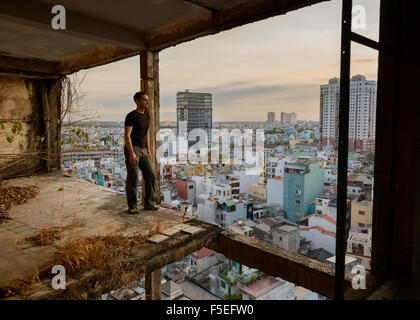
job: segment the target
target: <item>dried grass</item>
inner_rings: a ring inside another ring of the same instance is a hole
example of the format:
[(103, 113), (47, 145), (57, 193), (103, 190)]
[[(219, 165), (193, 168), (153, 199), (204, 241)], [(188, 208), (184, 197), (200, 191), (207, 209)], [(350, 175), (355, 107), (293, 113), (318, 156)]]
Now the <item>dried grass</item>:
[(0, 186), (0, 225), (3, 221), (12, 219), (8, 216), (7, 212), (12, 206), (23, 203), (32, 198), (36, 197), (39, 193), (39, 188), (36, 186), (21, 187), (13, 186)]
[(61, 228), (54, 227), (52, 228), (44, 229), (42, 230), (37, 234), (33, 236), (25, 238), (25, 241), (30, 242), (34, 244), (44, 246), (51, 245), (55, 242), (53, 241), (60, 239), (62, 235), (63, 229)]
[[(163, 230), (160, 221), (155, 226), (151, 226), (145, 234), (139, 234), (132, 236), (125, 236), (120, 233), (112, 235), (100, 236), (91, 236), (85, 237), (77, 233), (70, 235), (65, 245), (57, 248), (57, 254), (56, 258), (44, 264), (43, 268), (30, 275), (23, 279), (19, 279), (10, 283), (8, 287), (0, 288), (0, 299), (18, 293), (25, 295), (35, 292), (41, 285), (40, 278), (49, 274), (53, 265), (60, 265), (64, 266), (67, 275), (76, 274), (83, 271), (95, 269), (102, 270), (107, 270), (113, 284), (120, 286), (136, 280), (124, 262), (131, 253), (133, 248), (138, 245), (146, 242), (147, 238), (159, 233)], [(51, 244), (62, 235), (62, 230), (58, 228), (50, 228), (41, 231), (36, 235), (27, 239), (40, 245)]]

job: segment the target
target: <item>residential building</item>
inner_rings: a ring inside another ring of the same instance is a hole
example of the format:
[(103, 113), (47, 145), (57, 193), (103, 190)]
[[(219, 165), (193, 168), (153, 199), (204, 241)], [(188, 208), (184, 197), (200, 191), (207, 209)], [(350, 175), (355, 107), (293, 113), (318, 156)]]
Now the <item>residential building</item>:
[(299, 230), (298, 226), (289, 225), (285, 224), (283, 225), (274, 227), (272, 230), (272, 243), (280, 247), (289, 251), (295, 252), (299, 252), (299, 245), (300, 239)]
[[(206, 132), (208, 140), (208, 148), (210, 150), (212, 121), (212, 95), (209, 93), (201, 93), (191, 92), (187, 89), (183, 92), (177, 92), (177, 119), (178, 131), (180, 127), (180, 121), (187, 121), (187, 132), (189, 135), (191, 131), (195, 129), (201, 129)], [(195, 141), (188, 141), (188, 147), (196, 143)]]
[(254, 233), (253, 234), (253, 229), (256, 225), (257, 224), (253, 221), (248, 219), (244, 220), (239, 220), (233, 223), (229, 226), (229, 229), (235, 232), (246, 236), (253, 237)]
[(164, 164), (166, 165), (161, 166), (161, 173), (162, 171), (161, 178), (161, 183), (168, 183), (172, 182), (172, 173), (173, 175), (172, 165), (168, 164)]
[(185, 275), (175, 267), (168, 267), (167, 270), (166, 274), (167, 278), (175, 282), (181, 282), (185, 280)]
[(231, 195), (233, 199), (239, 199), (240, 189), (240, 180), (238, 176), (232, 173), (229, 174), (221, 175), (221, 181), (230, 185), (231, 191)]
[(358, 230), (367, 231), (372, 224), (372, 212), (373, 202), (370, 198), (370, 193), (361, 193), (356, 197), (355, 197), (351, 203), (351, 228), (360, 229)]
[(204, 199), (204, 202), (197, 204), (198, 210), (198, 219), (206, 222), (215, 224), (216, 222), (216, 216), (217, 202), (218, 201), (213, 198), (208, 198)]
[[(367, 80), (363, 75), (357, 75), (351, 78), (350, 85), (349, 122), (349, 152), (365, 152), (374, 150), (375, 142), (376, 112), (376, 82)], [(338, 135), (338, 122), (340, 99), (339, 100), (340, 90), (340, 78), (332, 78), (327, 85), (321, 85), (320, 110), (320, 123), (321, 143), (324, 147), (330, 145), (337, 149)]]
[[(345, 271), (352, 272), (353, 268), (360, 263), (358, 261), (357, 259), (346, 254), (345, 257), (345, 263), (344, 261), (345, 267)], [(336, 258), (335, 254), (333, 257), (327, 259), (328, 263), (332, 265), (335, 265)]]
[(284, 179), (281, 177), (275, 177), (277, 178), (267, 180), (267, 204), (274, 205), (279, 205), (282, 209), (284, 205)]
[(177, 179), (176, 184), (177, 189), (179, 197), (185, 200), (187, 200), (191, 203), (195, 203), (196, 201), (196, 190), (195, 192), (196, 185), (195, 181), (188, 179)]
[(258, 280), (254, 283), (248, 286), (244, 286), (240, 289), (242, 292), (242, 300), (294, 300), (294, 293), (295, 285), (292, 283), (283, 280), (279, 278), (275, 278), (271, 276), (267, 276), (269, 277), (262, 278)]
[(254, 200), (265, 203), (267, 202), (267, 185), (264, 183), (256, 183), (254, 184), (250, 184), (249, 187), (249, 197)]
[(337, 183), (337, 169), (333, 169), (330, 167), (325, 167), (324, 170), (324, 184), (331, 185), (336, 185)]
[(210, 268), (215, 262), (215, 251), (212, 250), (205, 247), (203, 247), (203, 248), (196, 252), (190, 255), (191, 259), (190, 262), (192, 267), (193, 266), (198, 274)]
[(300, 236), (304, 238), (306, 241), (310, 241), (310, 246), (311, 250), (317, 249), (321, 248), (335, 255), (336, 226), (336, 221), (327, 215), (316, 213), (303, 218), (298, 222), (301, 224), (299, 228)]
[(319, 297), (317, 293), (315, 292), (313, 292), (305, 288), (300, 286), (296, 286), (294, 291), (295, 299), (296, 300), (319, 300)]
[(349, 237), (347, 241), (347, 255), (354, 258), (365, 268), (366, 272), (370, 272), (371, 268), (372, 243), (372, 230), (370, 226), (365, 232), (361, 232), (358, 230), (351, 230)]
[(185, 164), (183, 167), (185, 176), (188, 177), (196, 176), (200, 174), (204, 174), (205, 170), (205, 166), (202, 164), (196, 163), (198, 164)]
[(296, 162), (286, 163), (284, 177), (284, 210), (286, 214), (286, 218), (292, 222), (296, 222), (310, 213), (309, 209), (311, 204), (315, 199), (317, 197), (323, 194), (324, 184), (324, 173), (321, 163), (316, 158), (304, 157), (298, 157)]
[(275, 112), (268, 112), (267, 119), (267, 129), (270, 130), (274, 128), (275, 124)]
[(255, 221), (264, 217), (266, 217), (266, 207), (264, 203), (262, 203), (254, 202), (252, 208), (252, 215), (247, 215), (247, 218), (252, 220)]
[(258, 224), (254, 228), (254, 234), (256, 238), (272, 243), (280, 247), (289, 251), (297, 252), (299, 249), (300, 238), (299, 233), (299, 229), (297, 224), (292, 223), (286, 219), (281, 217), (277, 217), (275, 218), (264, 218), (260, 219)]
[(260, 182), (260, 178), (258, 174), (250, 174), (244, 170), (233, 170), (234, 174), (239, 177), (240, 185), (240, 193), (244, 193), (248, 199), (249, 196), (249, 185), (253, 183), (257, 183)]
[(286, 122), (289, 124), (295, 124), (297, 120), (297, 114), (294, 112), (290, 113), (287, 113), (286, 118)]
[(183, 295), (183, 291), (181, 287), (176, 283), (171, 280), (166, 282), (161, 285), (162, 295), (162, 300), (175, 300)]
[(281, 112), (281, 115), (280, 120), (281, 124), (286, 124), (287, 122), (287, 113), (285, 112)]
[(280, 158), (282, 159), (270, 157), (266, 157), (264, 172), (264, 178), (267, 179), (278, 177), (283, 177), (284, 175), (284, 169), (285, 165), (289, 160), (286, 158)]
[(216, 214), (215, 218), (215, 222), (224, 228), (229, 228), (230, 225), (236, 221), (246, 219), (247, 217), (247, 202), (240, 200), (230, 200), (218, 199), (217, 202)]

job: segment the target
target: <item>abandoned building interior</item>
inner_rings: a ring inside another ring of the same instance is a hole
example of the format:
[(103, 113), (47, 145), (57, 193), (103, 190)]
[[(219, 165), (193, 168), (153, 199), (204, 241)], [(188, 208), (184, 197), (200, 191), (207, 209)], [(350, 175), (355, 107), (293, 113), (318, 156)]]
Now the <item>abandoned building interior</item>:
[[(349, 88), (351, 43), (358, 43), (379, 51), (378, 80), (372, 258), (372, 273), (367, 277), (367, 290), (353, 290), (351, 284), (352, 274), (344, 270), (344, 222), (346, 209), (348, 110), (348, 90), (341, 91), (338, 179), (337, 263), (335, 267), (280, 248), (260, 240), (249, 238), (201, 221), (185, 217), (179, 212), (162, 208), (157, 213), (129, 216), (125, 214), (125, 197), (77, 179), (62, 176), (60, 169), (60, 137), (65, 77), (75, 72), (138, 55), (140, 72), (139, 89), (149, 94), (152, 137), (159, 128), (159, 51), (188, 41), (320, 3), (329, 0), (126, 0), (117, 2), (93, 0), (89, 1), (64, 0), (60, 2), (66, 9), (67, 25), (65, 30), (52, 30), (51, 25), (51, 8), (56, 2), (51, 0), (16, 0), (0, 2), (0, 120), (4, 126), (19, 131), (13, 142), (0, 145), (4, 151), (0, 156), (1, 178), (10, 185), (29, 186), (36, 180), (40, 189), (38, 196), (9, 210), (10, 219), (0, 224), (0, 297), (10, 299), (91, 299), (138, 278), (146, 276), (146, 299), (161, 299), (161, 268), (204, 247), (210, 248), (235, 261), (289, 281), (332, 299), (390, 299), (419, 298), (420, 268), (420, 98), (420, 58), (416, 48), (420, 26), (417, 2), (408, 0), (380, 0), (380, 34), (378, 43), (352, 32), (350, 27), (352, 0), (342, 0), (341, 88)], [(65, 246), (72, 232), (77, 233), (76, 242), (81, 246), (93, 246), (86, 239), (104, 243), (91, 255), (70, 261), (69, 252), (77, 253), (80, 248), (67, 245), (66, 250), (48, 243), (31, 247), (23, 240), (46, 226), (55, 226), (64, 236), (58, 242)], [(51, 266), (59, 261), (73, 267), (74, 272), (69, 272), (66, 290), (52, 290), (51, 285)], [(161, 232), (173, 227), (190, 228), (191, 232), (176, 233), (164, 237)], [(153, 165), (159, 182), (159, 164), (154, 156)], [(151, 140), (151, 150), (155, 155), (159, 141)]]

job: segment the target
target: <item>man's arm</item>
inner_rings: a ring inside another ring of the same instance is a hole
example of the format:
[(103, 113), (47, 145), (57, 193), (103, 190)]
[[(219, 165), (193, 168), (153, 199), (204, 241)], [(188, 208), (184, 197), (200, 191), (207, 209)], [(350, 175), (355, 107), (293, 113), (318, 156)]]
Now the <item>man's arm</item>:
[(149, 156), (151, 159), (150, 144), (150, 128), (149, 126), (147, 133), (147, 148)]
[(129, 152), (129, 161), (131, 164), (135, 164), (136, 162), (137, 158), (134, 152), (132, 144), (131, 137), (130, 137), (133, 127), (129, 126), (125, 126), (124, 129), (125, 145), (126, 145)]

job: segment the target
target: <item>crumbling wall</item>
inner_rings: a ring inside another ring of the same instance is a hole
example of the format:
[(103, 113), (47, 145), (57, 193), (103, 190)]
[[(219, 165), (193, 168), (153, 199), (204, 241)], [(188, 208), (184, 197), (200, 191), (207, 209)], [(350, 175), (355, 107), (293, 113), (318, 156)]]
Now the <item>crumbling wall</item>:
[(38, 172), (47, 172), (60, 167), (60, 152), (59, 143), (61, 127), (60, 114), (60, 103), (61, 81), (57, 79), (32, 79), (17, 77), (0, 76), (0, 176), (6, 178), (32, 174)]

